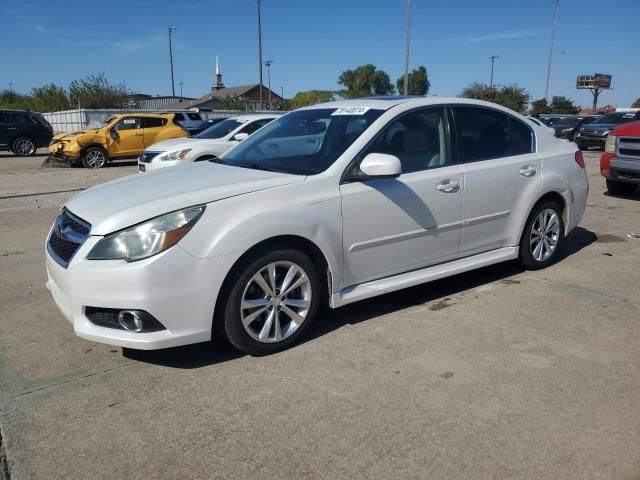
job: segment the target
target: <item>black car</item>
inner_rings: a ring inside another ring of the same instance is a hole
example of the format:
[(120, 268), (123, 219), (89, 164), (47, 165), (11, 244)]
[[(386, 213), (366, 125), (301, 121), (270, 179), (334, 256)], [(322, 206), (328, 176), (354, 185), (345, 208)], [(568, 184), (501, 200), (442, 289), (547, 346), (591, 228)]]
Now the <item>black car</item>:
[(591, 147), (596, 147), (604, 149), (606, 139), (610, 131), (618, 125), (640, 119), (640, 112), (617, 112), (605, 114), (590, 124), (582, 126), (575, 135), (574, 140), (580, 149), (585, 149)]
[(561, 117), (538, 117), (538, 121), (539, 120), (547, 126), (551, 127), (552, 126), (556, 123), (561, 120)]
[(598, 116), (571, 116), (562, 118), (551, 126), (555, 131), (555, 136), (558, 138), (567, 138), (565, 139), (573, 140), (575, 134), (580, 127), (584, 125), (589, 124), (596, 120)]
[(48, 146), (53, 136), (53, 128), (45, 119), (41, 114), (22, 110), (8, 110), (2, 109), (0, 112), (0, 151), (10, 151), (19, 156), (27, 156), (35, 154), (37, 148)]

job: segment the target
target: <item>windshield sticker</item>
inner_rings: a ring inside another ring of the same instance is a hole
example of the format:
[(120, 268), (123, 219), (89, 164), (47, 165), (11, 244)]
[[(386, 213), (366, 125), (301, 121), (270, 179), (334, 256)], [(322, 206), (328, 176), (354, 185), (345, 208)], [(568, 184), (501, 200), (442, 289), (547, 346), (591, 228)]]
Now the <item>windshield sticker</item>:
[(136, 119), (124, 119), (123, 123), (126, 124), (134, 124), (136, 123)]
[(351, 107), (347, 108), (339, 108), (334, 111), (331, 115), (333, 116), (344, 115), (362, 115), (366, 113), (369, 109), (369, 107)]

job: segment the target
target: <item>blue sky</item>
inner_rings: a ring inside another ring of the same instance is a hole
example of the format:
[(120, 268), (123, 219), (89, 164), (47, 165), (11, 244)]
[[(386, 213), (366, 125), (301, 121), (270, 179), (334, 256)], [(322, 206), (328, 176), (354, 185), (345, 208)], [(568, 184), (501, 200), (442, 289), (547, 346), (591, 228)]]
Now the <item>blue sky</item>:
[[(0, 89), (13, 82), (14, 89), (23, 92), (49, 81), (63, 85), (86, 74), (104, 72), (111, 81), (124, 81), (132, 91), (162, 95), (170, 94), (167, 27), (175, 24), (174, 59), (176, 82), (184, 82), (184, 95), (197, 97), (205, 94), (213, 83), (215, 56), (219, 56), (226, 86), (257, 83), (257, 62), (255, 0), (0, 0), (0, 23), (4, 37), (0, 51)], [(534, 100), (543, 94), (554, 0), (413, 0), (411, 67), (426, 65), (431, 82), (430, 95), (455, 96), (471, 81), (489, 81), (489, 55), (499, 54), (495, 67), (496, 84), (516, 83), (527, 88)], [(264, 59), (273, 59), (271, 88), (279, 92), (281, 85), (288, 98), (302, 89), (338, 89), (337, 78), (344, 69), (370, 62), (389, 73), (394, 83), (403, 71), (405, 0), (263, 0), (263, 39)], [(581, 105), (590, 105), (591, 93), (574, 89), (576, 74), (612, 73), (615, 90), (601, 94), (600, 103), (624, 107), (640, 96), (640, 57), (637, 38), (640, 0), (561, 0), (550, 94), (568, 96)]]

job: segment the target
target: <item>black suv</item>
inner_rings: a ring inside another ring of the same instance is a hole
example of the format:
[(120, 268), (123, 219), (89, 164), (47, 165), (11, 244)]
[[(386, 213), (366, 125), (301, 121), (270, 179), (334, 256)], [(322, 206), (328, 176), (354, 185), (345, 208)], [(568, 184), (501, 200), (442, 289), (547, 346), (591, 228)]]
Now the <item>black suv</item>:
[(53, 136), (53, 128), (45, 119), (41, 114), (22, 110), (8, 110), (0, 109), (0, 151), (11, 151), (19, 156), (27, 156), (35, 154), (37, 148), (48, 146)]

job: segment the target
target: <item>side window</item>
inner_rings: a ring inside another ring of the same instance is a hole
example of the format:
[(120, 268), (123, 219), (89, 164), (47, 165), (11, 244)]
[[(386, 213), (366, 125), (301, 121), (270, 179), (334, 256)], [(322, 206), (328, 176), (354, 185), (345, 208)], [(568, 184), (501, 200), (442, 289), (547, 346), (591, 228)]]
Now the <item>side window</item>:
[(461, 162), (469, 162), (504, 157), (513, 155), (513, 148), (510, 136), (509, 117), (505, 114), (496, 110), (485, 108), (464, 106), (453, 108), (456, 131), (456, 137)]
[(139, 117), (127, 117), (129, 118), (124, 118), (119, 121), (113, 128), (118, 131), (125, 130), (136, 129), (140, 128), (141, 124)]
[(166, 119), (153, 117), (143, 117), (142, 120), (142, 127), (145, 128), (150, 128), (161, 127), (165, 125), (166, 123)]
[(534, 152), (533, 151), (533, 133), (531, 129), (520, 121), (512, 117), (509, 118), (511, 136), (513, 144), (513, 155), (520, 155)]
[(174, 117), (176, 121), (184, 121), (185, 119), (184, 115), (181, 113), (174, 113), (175, 117)]
[(24, 113), (14, 113), (14, 121), (21, 124), (27, 124), (34, 123), (33, 119), (32, 121), (29, 115)]
[(242, 129), (239, 133), (246, 133), (250, 135), (265, 125), (269, 123), (272, 119), (266, 119), (262, 120), (258, 120), (250, 123)]
[(9, 123), (9, 115), (8, 113), (0, 112), (0, 123)]
[(190, 120), (195, 121), (201, 121), (202, 119), (198, 113), (187, 113), (187, 117), (188, 116)]
[(400, 117), (389, 124), (363, 153), (362, 158), (370, 153), (384, 153), (396, 156), (401, 160), (403, 174), (447, 165), (451, 163), (447, 150), (445, 112), (444, 108), (430, 108), (412, 112)]

